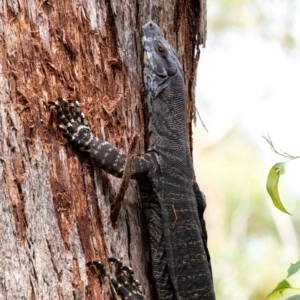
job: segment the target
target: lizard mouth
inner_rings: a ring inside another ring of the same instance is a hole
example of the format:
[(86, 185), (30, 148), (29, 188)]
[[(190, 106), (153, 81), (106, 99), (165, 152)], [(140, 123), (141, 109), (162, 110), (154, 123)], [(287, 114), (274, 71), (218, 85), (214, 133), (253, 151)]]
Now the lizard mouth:
[(165, 79), (169, 76), (167, 74), (163, 74), (155, 72), (157, 76), (163, 79)]
[(144, 68), (146, 68), (152, 72), (155, 73), (156, 76), (162, 79), (166, 79), (168, 76), (168, 74), (161, 72), (158, 71), (157, 68), (153, 67), (153, 64), (151, 62), (151, 56), (152, 54), (144, 50), (144, 61), (143, 59), (144, 64)]

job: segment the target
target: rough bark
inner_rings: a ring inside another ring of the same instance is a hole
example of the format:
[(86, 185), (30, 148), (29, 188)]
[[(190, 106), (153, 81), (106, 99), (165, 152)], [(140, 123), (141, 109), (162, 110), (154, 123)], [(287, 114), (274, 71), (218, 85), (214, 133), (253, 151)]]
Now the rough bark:
[(110, 288), (107, 283), (100, 284), (96, 276), (86, 265), (89, 260), (99, 259), (107, 264), (107, 257), (114, 256), (133, 267), (136, 276), (142, 283), (147, 300), (152, 295), (149, 255), (136, 183), (131, 180), (124, 201), (116, 228), (111, 227), (111, 203), (118, 191), (121, 181), (101, 171), (83, 154), (73, 149), (58, 132), (53, 121), (55, 115), (48, 105), (48, 100), (54, 100), (59, 96), (79, 100), (94, 133), (127, 152), (133, 133), (140, 134), (137, 153), (143, 154), (147, 146), (147, 113), (144, 109), (142, 87), (140, 26), (147, 18), (151, 18), (161, 26), (168, 40), (174, 47), (184, 68), (188, 99), (187, 111), (190, 135), (194, 109), (194, 89), (197, 64), (199, 57), (199, 45), (205, 43), (206, 21), (206, 0), (191, 1), (175, 0), (138, 1), (88, 0), (45, 1), (35, 0), (0, 0), (0, 299), (111, 299)]

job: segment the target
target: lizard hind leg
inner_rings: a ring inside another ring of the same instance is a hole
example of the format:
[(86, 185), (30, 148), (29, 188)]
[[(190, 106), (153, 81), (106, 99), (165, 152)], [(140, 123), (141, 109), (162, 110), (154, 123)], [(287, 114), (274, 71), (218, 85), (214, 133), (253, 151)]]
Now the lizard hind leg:
[(111, 257), (108, 261), (114, 264), (114, 271), (115, 275), (114, 277), (106, 273), (103, 263), (99, 261), (93, 261), (88, 263), (88, 265), (94, 265), (97, 269), (99, 273), (99, 280), (101, 276), (102, 277), (107, 276), (109, 280), (118, 294), (125, 300), (143, 300), (144, 298), (141, 285), (139, 281), (135, 280), (133, 276), (134, 272), (131, 268), (127, 266), (123, 266), (122, 262), (118, 258)]

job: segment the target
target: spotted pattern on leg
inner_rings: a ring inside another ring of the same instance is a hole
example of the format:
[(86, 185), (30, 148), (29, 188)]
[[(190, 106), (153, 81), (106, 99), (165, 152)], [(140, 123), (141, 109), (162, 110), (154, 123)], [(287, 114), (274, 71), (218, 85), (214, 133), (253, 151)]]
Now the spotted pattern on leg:
[[(80, 105), (77, 100), (73, 101), (72, 107), (70, 107), (69, 101), (61, 97), (56, 101), (49, 101), (49, 104), (55, 107), (59, 119), (62, 124), (58, 126), (64, 137), (68, 139), (75, 147), (82, 151), (88, 152), (95, 163), (98, 166), (107, 172), (117, 177), (122, 177), (123, 175), (124, 167), (126, 159), (126, 155), (119, 149), (107, 142), (99, 138), (95, 137), (89, 127), (88, 122), (83, 112), (81, 112)], [(151, 166), (151, 162), (147, 154), (143, 157), (135, 157), (132, 166), (131, 178), (139, 178), (148, 172)]]
[(84, 151), (89, 148), (89, 146), (95, 137), (88, 126), (88, 123), (83, 113), (81, 113), (80, 108), (78, 101), (75, 101), (74, 108), (74, 117), (70, 110), (69, 102), (65, 98), (59, 97), (59, 102), (55, 102), (51, 101), (49, 103), (55, 106), (58, 116), (58, 117), (63, 125), (59, 125), (59, 128), (65, 138), (66, 138), (82, 151)]
[(102, 262), (98, 261), (92, 261), (88, 263), (88, 266), (94, 265), (99, 273), (99, 281), (103, 277), (108, 277), (114, 288), (119, 295), (125, 300), (143, 300), (144, 298), (141, 285), (139, 281), (134, 279), (133, 275), (134, 273), (131, 268), (127, 266), (123, 266), (122, 262), (118, 258), (110, 257), (109, 262), (113, 263), (115, 268), (115, 275), (114, 277), (108, 274), (107, 273)]

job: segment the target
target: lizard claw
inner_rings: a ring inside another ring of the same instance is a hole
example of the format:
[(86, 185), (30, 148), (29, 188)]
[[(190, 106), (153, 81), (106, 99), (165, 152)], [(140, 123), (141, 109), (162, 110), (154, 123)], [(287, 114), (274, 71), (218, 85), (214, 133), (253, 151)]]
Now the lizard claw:
[(49, 100), (48, 102), (50, 105), (51, 106), (55, 106), (56, 109), (59, 105), (58, 102), (53, 101)]
[(104, 265), (101, 261), (97, 260), (93, 260), (95, 261), (90, 261), (86, 264), (89, 266), (93, 266), (92, 265), (96, 267), (96, 268), (99, 272), (99, 275), (104, 276), (102, 277), (107, 276)]

